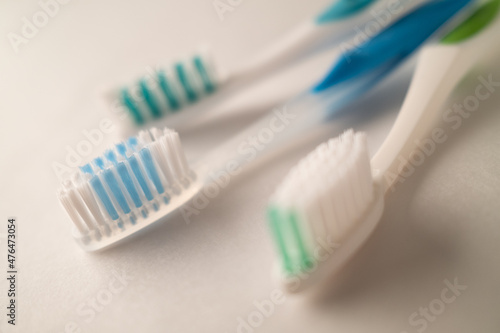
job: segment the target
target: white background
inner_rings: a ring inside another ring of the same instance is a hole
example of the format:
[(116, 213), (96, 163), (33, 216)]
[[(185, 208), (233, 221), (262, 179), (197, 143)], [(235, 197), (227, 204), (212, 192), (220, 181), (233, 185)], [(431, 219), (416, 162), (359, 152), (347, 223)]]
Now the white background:
[[(392, 124), (409, 82), (413, 64), (409, 64), (381, 87), (351, 108), (352, 112), (318, 130), (294, 150), (269, 161), (231, 181), (231, 185), (188, 225), (179, 216), (114, 249), (98, 254), (86, 254), (77, 247), (70, 235), (70, 222), (54, 195), (60, 183), (51, 167), (54, 162), (64, 163), (67, 146), (74, 147), (85, 138), (81, 131), (95, 129), (103, 118), (110, 117), (96, 98), (98, 88), (108, 82), (132, 80), (147, 67), (192, 52), (202, 41), (209, 44), (219, 62), (229, 67), (268, 44), (327, 5), (327, 0), (245, 0), (221, 21), (209, 0), (159, 1), (92, 1), (74, 0), (60, 7), (58, 13), (16, 54), (6, 35), (11, 32), (20, 34), (23, 16), (29, 18), (40, 9), (38, 2), (5, 0), (0, 3), (0, 70), (1, 150), (0, 233), (5, 235), (7, 216), (18, 218), (18, 315), (16, 328), (6, 324), (4, 304), (0, 308), (2, 331), (35, 332), (63, 332), (74, 324), (82, 332), (237, 332), (239, 318), (248, 319), (256, 309), (254, 302), (268, 300), (277, 286), (271, 276), (275, 255), (264, 218), (266, 202), (286, 171), (316, 145), (348, 127), (368, 131), (372, 153), (377, 149)], [(417, 332), (408, 320), (410, 315), (440, 296), (446, 281), (456, 279), (468, 288), (429, 325), (425, 332), (497, 332), (500, 327), (498, 312), (500, 298), (498, 258), (500, 227), (500, 130), (499, 93), (484, 102), (455, 132), (442, 123), (450, 138), (389, 196), (381, 224), (367, 244), (347, 268), (348, 277), (339, 291), (319, 301), (288, 297), (253, 331), (258, 332)], [(251, 93), (235, 97), (232, 106), (200, 119), (200, 125), (181, 134), (190, 158), (198, 156), (250, 122), (258, 113), (252, 104), (259, 100), (259, 87)], [(332, 54), (325, 54), (268, 83), (266, 90), (282, 96), (307, 87), (328, 65)], [(131, 280), (93, 315), (78, 312), (117, 283), (116, 274), (126, 274)], [(448, 103), (461, 102), (474, 91), (477, 81), (474, 75)], [(94, 151), (95, 155), (119, 137), (118, 125)], [(481, 70), (483, 77), (498, 70), (492, 67)], [(1, 268), (6, 264), (4, 240), (2, 245)], [(6, 289), (2, 284), (1, 299), (5, 305)]]

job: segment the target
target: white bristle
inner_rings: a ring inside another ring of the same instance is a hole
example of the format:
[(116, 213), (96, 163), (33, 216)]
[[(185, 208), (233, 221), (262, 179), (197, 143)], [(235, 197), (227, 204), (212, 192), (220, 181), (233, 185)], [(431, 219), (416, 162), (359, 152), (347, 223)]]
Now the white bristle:
[(179, 190), (176, 180), (176, 178), (173, 173), (171, 166), (169, 164), (169, 157), (164, 151), (162, 140), (161, 132), (154, 127), (151, 131), (155, 139), (155, 140), (151, 145), (151, 151), (155, 158), (164, 176), (170, 187), (174, 192), (178, 192)]
[(175, 150), (176, 152), (177, 158), (178, 160), (183, 173), (184, 177), (188, 177), (192, 173), (190, 169), (188, 164), (187, 159), (183, 150), (181, 147), (180, 137), (179, 137), (178, 133), (172, 133), (172, 139), (176, 148)]
[[(79, 181), (80, 185), (76, 188), (80, 196), (93, 217), (99, 226), (101, 226), (105, 233), (108, 234), (109, 232), (109, 227), (106, 226), (105, 219), (93, 194), (89, 184), (80, 180)], [(80, 179), (82, 175), (77, 174), (78, 179)]]
[[(348, 130), (339, 137), (319, 145), (316, 149), (303, 159), (286, 175), (285, 179), (277, 189), (271, 201), (271, 206), (287, 214), (292, 212), (298, 215), (298, 220), (302, 241), (312, 258), (311, 250), (320, 245), (321, 241), (329, 238), (341, 243), (360, 219), (373, 201), (374, 185), (372, 176), (365, 134)], [(297, 242), (290, 237), (284, 237), (288, 254), (296, 262), (290, 271), (297, 270), (299, 265)], [(277, 226), (278, 232), (289, 232), (286, 225), (289, 221), (282, 219)]]
[(136, 138), (132, 138), (127, 142), (126, 147), (118, 145), (113, 149), (108, 150), (102, 157), (83, 167), (69, 179), (65, 180), (59, 194), (60, 201), (70, 216), (81, 238), (86, 238), (86, 242), (90, 240), (98, 241), (103, 237), (112, 236), (140, 223), (151, 214), (170, 204), (171, 198), (181, 195), (183, 190), (187, 188), (191, 180), (186, 179), (194, 173), (187, 164), (178, 134), (171, 130), (160, 131), (155, 128), (150, 131), (141, 131)]
[(177, 154), (177, 146), (174, 138), (177, 133), (173, 133), (169, 131), (165, 131), (163, 140), (164, 144), (164, 151), (168, 154), (171, 167), (173, 172), (177, 178), (183, 178), (183, 172), (182, 168), (181, 163)]
[(67, 188), (67, 193), (71, 203), (85, 224), (88, 230), (90, 231), (95, 229), (95, 225), (94, 221), (95, 221), (79, 194), (76, 188), (72, 185)]
[(76, 210), (75, 206), (72, 203), (67, 193), (64, 189), (60, 189), (58, 193), (58, 196), (60, 201), (70, 217), (76, 227), (81, 234), (84, 235), (88, 234), (88, 230), (85, 225), (80, 216)]

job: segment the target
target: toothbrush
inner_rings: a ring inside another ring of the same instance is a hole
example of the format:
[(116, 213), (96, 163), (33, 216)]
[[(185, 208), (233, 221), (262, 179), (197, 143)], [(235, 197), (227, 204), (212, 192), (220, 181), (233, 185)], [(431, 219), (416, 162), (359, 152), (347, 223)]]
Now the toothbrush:
[[(81, 167), (71, 178), (64, 181), (58, 194), (61, 202), (75, 225), (73, 236), (84, 249), (91, 251), (108, 247), (178, 210), (187, 217), (192, 210), (188, 203), (197, 195), (211, 196), (220, 190), (216, 185), (217, 174), (233, 175), (246, 164), (282, 145), (288, 144), (302, 132), (323, 121), (332, 113), (362, 95), (390, 72), (424, 42), (437, 31), (455, 23), (451, 19), (469, 8), (469, 0), (448, 0), (435, 2), (422, 6), (388, 28), (368, 42), (361, 49), (370, 61), (358, 60), (347, 64), (343, 58), (337, 61), (328, 75), (311, 89), (290, 100), (285, 111), (275, 111), (269, 114), (192, 166), (187, 162), (177, 133), (169, 129), (141, 131), (138, 136), (118, 144), (90, 163)], [(407, 29), (423, 19), (427, 18), (427, 25), (420, 28), (420, 33), (413, 39), (413, 43), (400, 43), (401, 38), (408, 39)], [(398, 52), (386, 52), (387, 38), (394, 38), (393, 48)], [(249, 151), (249, 138), (256, 138), (259, 142), (259, 147)], [(344, 67), (353, 65), (357, 72), (356, 76), (346, 75)], [(372, 59), (377, 58), (382, 66)]]
[[(105, 94), (106, 103), (114, 108), (120, 107), (126, 111), (131, 121), (124, 124), (131, 128), (168, 116), (170, 126), (181, 123), (193, 116), (192, 112), (178, 112), (183, 108), (211, 95), (219, 89), (217, 96), (222, 97), (221, 92), (227, 92), (226, 96), (231, 94), (235, 87), (244, 87), (259, 79), (294, 63), (325, 44), (334, 45), (354, 35), (358, 26), (364, 23), (377, 20), (372, 13), (388, 11), (387, 1), (363, 0), (338, 0), (316, 17), (301, 24), (286, 37), (254, 57), (243, 61), (240, 66), (225, 73), (215, 66), (209, 51), (202, 50), (186, 60), (178, 62), (166, 70), (162, 69), (155, 71), (148, 80), (145, 76), (135, 84), (118, 90), (111, 90)], [(405, 2), (400, 5), (403, 9), (396, 17), (413, 7), (415, 2), (411, 4)], [(201, 108), (196, 108), (193, 112), (198, 114)], [(204, 104), (203, 111), (208, 108)]]
[(429, 46), (423, 51), (408, 93), (396, 122), (382, 145), (370, 163), (365, 134), (348, 131), (339, 137), (322, 144), (300, 162), (290, 171), (271, 198), (267, 214), (270, 227), (280, 258), (279, 279), (287, 291), (295, 293), (322, 286), (331, 281), (344, 265), (367, 240), (381, 219), (384, 207), (384, 194), (393, 187), (398, 178), (399, 157), (409, 160), (412, 153), (417, 149), (416, 142), (430, 132), (433, 121), (454, 88), (472, 68), (500, 52), (500, 47), (494, 44), (500, 30), (500, 19), (494, 19), (500, 8), (500, 0), (492, 0), (482, 6), (461, 25), (441, 40), (441, 44)]

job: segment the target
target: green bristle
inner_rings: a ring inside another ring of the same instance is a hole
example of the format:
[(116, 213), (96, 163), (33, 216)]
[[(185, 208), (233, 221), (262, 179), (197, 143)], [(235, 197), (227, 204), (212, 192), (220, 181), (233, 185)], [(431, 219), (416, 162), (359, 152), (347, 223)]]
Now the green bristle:
[(289, 210), (280, 209), (275, 206), (269, 206), (267, 213), (269, 224), (282, 260), (283, 269), (286, 274), (293, 275), (309, 270), (312, 267), (313, 261), (306, 248), (303, 236), (303, 232), (300, 227), (300, 221), (297, 213)]

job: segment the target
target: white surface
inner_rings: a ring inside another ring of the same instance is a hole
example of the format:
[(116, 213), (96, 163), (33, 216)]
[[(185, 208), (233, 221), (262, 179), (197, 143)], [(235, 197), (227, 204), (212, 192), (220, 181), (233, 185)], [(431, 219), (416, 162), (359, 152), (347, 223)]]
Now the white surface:
[[(255, 301), (269, 300), (275, 286), (270, 278), (275, 256), (263, 216), (268, 196), (291, 166), (320, 142), (350, 126), (368, 132), (372, 154), (380, 144), (391, 125), (407, 87), (410, 67), (354, 108), (366, 111), (363, 115), (346, 115), (319, 131), (300, 147), (231, 181), (231, 185), (188, 225), (180, 218), (158, 226), (130, 242), (100, 254), (88, 255), (79, 249), (70, 236), (70, 223), (54, 195), (59, 182), (51, 167), (53, 161), (64, 162), (66, 145), (73, 147), (84, 138), (82, 131), (96, 128), (106, 115), (94, 98), (95, 87), (112, 78), (128, 79), (150, 65), (192, 50), (202, 40), (209, 42), (220, 61), (235, 64), (238, 59), (271, 41), (328, 2), (245, 0), (221, 22), (209, 1), (192, 0), (179, 2), (98, 1), (73, 1), (59, 9), (59, 13), (15, 55), (6, 37), (1, 39), (0, 66), (2, 167), (1, 218), (16, 216), (19, 222), (18, 258), (19, 270), (18, 325), (5, 327), (5, 315), (1, 313), (2, 331), (35, 332), (64, 332), (67, 324), (74, 322), (82, 332), (237, 332), (238, 318), (247, 318), (256, 310)], [(458, 281), (469, 287), (428, 326), (426, 332), (496, 332), (500, 327), (497, 311), (500, 305), (498, 253), (500, 229), (500, 184), (499, 111), (500, 94), (494, 94), (455, 131), (443, 124), (450, 138), (387, 199), (386, 212), (377, 231), (350, 266), (340, 292), (326, 296), (322, 302), (287, 298), (254, 332), (418, 332), (408, 321), (409, 316), (441, 295), (445, 279)], [(196, 156), (248, 123), (252, 117), (244, 114), (231, 117), (221, 114), (213, 121), (182, 134), (190, 156)], [(22, 16), (30, 16), (40, 9), (36, 1), (0, 3), (1, 33), (20, 32)], [(302, 88), (324, 67), (325, 59), (319, 59), (270, 85), (279, 93)], [(117, 286), (115, 272), (124, 272), (133, 279), (91, 318), (77, 311), (90, 309), (90, 304)], [(477, 84), (474, 80), (448, 103), (462, 102)], [(117, 129), (105, 137), (107, 145), (119, 134)], [(1, 242), (1, 258), (5, 258), (5, 241)], [(5, 284), (0, 292), (5, 305)], [(484, 77), (494, 70), (490, 68), (482, 72)], [(97, 155), (104, 144), (92, 150)]]

